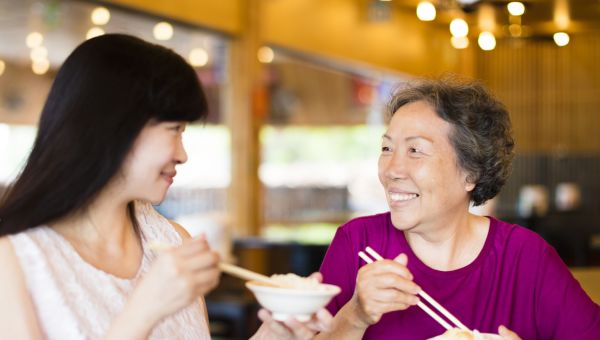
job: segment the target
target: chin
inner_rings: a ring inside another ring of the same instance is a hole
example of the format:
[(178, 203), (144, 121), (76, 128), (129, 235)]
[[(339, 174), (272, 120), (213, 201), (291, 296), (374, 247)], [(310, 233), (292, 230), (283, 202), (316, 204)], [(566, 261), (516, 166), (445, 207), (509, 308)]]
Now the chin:
[(400, 216), (395, 215), (394, 212), (391, 212), (391, 220), (394, 227), (399, 230), (405, 231), (411, 229), (417, 225), (416, 220)]

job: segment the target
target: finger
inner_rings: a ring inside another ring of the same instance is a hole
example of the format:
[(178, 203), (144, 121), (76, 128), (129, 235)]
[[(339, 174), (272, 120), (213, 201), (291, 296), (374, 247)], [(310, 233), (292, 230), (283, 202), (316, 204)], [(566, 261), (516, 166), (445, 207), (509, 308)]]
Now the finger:
[(184, 257), (189, 257), (194, 256), (211, 248), (205, 238), (202, 236), (197, 238), (185, 240), (182, 245), (176, 248), (177, 254)]
[(407, 266), (408, 259), (406, 255), (407, 254), (401, 253), (395, 259), (394, 257), (394, 261), (399, 263), (404, 266)]
[(211, 251), (205, 251), (194, 256), (188, 258), (184, 258), (181, 262), (182, 267), (192, 272), (196, 272), (204, 270), (211, 268), (217, 268), (220, 260), (220, 257), (218, 253)]
[(398, 303), (410, 305), (416, 305), (420, 300), (416, 295), (407, 293), (393, 288), (379, 290), (373, 294), (369, 295), (365, 298), (379, 303)]
[(319, 332), (324, 332), (329, 331), (332, 323), (333, 317), (327, 309), (323, 308), (314, 315), (311, 320), (307, 325), (311, 330)]
[(313, 278), (317, 280), (318, 282), (322, 282), (323, 281), (323, 277), (321, 273), (319, 272), (316, 272), (312, 273), (309, 277), (309, 278)]
[(502, 325), (498, 328), (499, 335), (504, 339), (509, 340), (520, 340), (520, 338), (517, 334), (510, 330), (506, 327)]
[(412, 281), (393, 273), (386, 272), (370, 276), (368, 279), (363, 281), (361, 277), (360, 283), (362, 287), (363, 286), (368, 287), (376, 289), (385, 289), (392, 288), (409, 293), (415, 295), (422, 290), (417, 284)]
[(283, 322), (292, 333), (295, 339), (310, 339), (314, 336), (314, 332), (312, 331), (302, 323), (297, 320), (293, 318), (289, 318)]
[(269, 333), (271, 333), (271, 338), (285, 338), (290, 336), (291, 332), (281, 323), (273, 319), (273, 318), (270, 312), (264, 309), (260, 309), (258, 315), (258, 317), (269, 330)]
[(381, 260), (367, 265), (362, 267), (359, 272), (369, 273), (369, 276), (375, 275), (376, 273), (389, 272), (394, 273), (405, 278), (409, 280), (413, 280), (413, 276), (410, 272), (407, 267), (395, 261), (389, 260)]

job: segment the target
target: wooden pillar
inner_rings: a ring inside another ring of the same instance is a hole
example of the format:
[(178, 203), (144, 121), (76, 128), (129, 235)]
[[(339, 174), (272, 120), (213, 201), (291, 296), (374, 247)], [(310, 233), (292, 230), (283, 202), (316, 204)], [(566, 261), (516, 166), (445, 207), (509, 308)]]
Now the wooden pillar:
[(257, 58), (257, 51), (261, 44), (260, 35), (260, 0), (242, 0), (241, 4), (242, 26), (241, 34), (235, 37), (232, 41), (229, 55), (230, 91), (225, 101), (231, 105), (228, 109), (226, 120), (231, 132), (231, 151), (232, 177), (228, 195), (228, 203), (234, 235), (239, 236), (258, 235), (262, 222), (262, 207), (263, 195), (262, 185), (258, 176), (258, 170), (261, 158), (260, 153), (259, 134), (264, 114), (264, 95), (262, 77), (263, 68)]

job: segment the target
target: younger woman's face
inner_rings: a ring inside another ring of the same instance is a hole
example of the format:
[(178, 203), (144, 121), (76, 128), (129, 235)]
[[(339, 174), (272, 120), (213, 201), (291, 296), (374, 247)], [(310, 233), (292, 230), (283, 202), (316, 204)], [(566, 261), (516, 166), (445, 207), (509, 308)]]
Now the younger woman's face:
[(159, 122), (151, 121), (141, 131), (124, 163), (122, 171), (123, 175), (122, 188), (128, 199), (141, 200), (146, 200), (156, 204), (160, 202), (165, 198), (167, 190), (173, 182), (176, 172), (176, 165), (187, 162), (187, 155), (182, 142), (182, 135), (186, 128), (187, 122)]

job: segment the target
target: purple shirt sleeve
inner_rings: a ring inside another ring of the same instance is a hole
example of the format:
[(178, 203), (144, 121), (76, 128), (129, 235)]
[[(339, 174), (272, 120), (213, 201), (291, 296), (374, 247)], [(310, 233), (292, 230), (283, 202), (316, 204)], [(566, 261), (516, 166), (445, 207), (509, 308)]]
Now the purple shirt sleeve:
[(538, 271), (535, 297), (538, 302), (536, 306), (536, 318), (537, 328), (540, 332), (541, 338), (548, 339), (600, 339), (600, 308), (588, 296), (560, 258), (555, 249), (544, 243), (545, 247), (542, 250), (540, 264)]
[(327, 251), (321, 266), (320, 271), (323, 276), (323, 282), (341, 287), (341, 293), (334, 297), (327, 307), (330, 313), (334, 315), (350, 300), (354, 292), (356, 276), (356, 267), (357, 263), (355, 259), (357, 255), (353, 254), (351, 243), (342, 226), (337, 230), (332, 242)]

